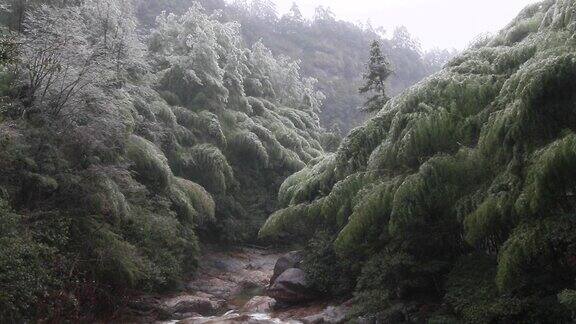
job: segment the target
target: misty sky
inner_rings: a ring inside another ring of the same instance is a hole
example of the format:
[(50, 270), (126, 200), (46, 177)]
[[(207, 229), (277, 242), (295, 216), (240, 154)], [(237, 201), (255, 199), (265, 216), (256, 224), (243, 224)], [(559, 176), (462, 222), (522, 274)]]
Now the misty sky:
[(418, 38), (425, 49), (434, 47), (463, 49), (476, 36), (485, 32), (494, 32), (505, 26), (509, 22), (527, 5), (536, 2), (536, 0), (273, 0), (277, 3), (279, 15), (287, 12), (294, 1), (296, 2), (305, 16), (312, 17), (316, 7), (320, 5), (329, 6), (335, 14), (337, 18), (354, 22), (365, 22), (370, 20), (374, 27), (383, 26), (387, 31), (387, 36), (390, 36), (395, 26), (404, 25), (409, 29), (410, 33)]

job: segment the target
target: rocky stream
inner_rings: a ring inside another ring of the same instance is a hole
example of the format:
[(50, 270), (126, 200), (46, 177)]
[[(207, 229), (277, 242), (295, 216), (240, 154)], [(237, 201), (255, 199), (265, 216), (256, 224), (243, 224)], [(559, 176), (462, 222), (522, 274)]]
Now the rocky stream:
[(319, 299), (309, 288), (306, 282), (305, 273), (300, 268), (301, 254), (297, 252), (282, 253), (261, 248), (242, 247), (232, 250), (222, 251), (208, 247), (205, 251), (197, 274), (177, 293), (171, 295), (141, 296), (130, 302), (127, 308), (126, 314), (122, 316), (122, 322), (141, 323), (180, 323), (184, 324), (223, 323), (276, 324), (307, 323), (340, 323), (344, 321), (348, 308), (347, 303), (343, 304)]

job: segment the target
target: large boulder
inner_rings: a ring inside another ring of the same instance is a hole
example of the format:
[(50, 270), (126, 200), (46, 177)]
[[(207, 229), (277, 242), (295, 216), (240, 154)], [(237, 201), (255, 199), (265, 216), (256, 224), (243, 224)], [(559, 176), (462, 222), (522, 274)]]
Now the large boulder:
[(303, 270), (296, 268), (289, 268), (276, 278), (274, 282), (267, 291), (268, 296), (272, 297), (278, 301), (288, 303), (296, 303), (310, 300), (315, 298), (315, 295), (306, 280), (306, 275)]
[(303, 259), (303, 251), (292, 251), (282, 256), (276, 261), (273, 274), (270, 280), (270, 285), (273, 285), (276, 279), (285, 271), (290, 268), (300, 268), (300, 265)]

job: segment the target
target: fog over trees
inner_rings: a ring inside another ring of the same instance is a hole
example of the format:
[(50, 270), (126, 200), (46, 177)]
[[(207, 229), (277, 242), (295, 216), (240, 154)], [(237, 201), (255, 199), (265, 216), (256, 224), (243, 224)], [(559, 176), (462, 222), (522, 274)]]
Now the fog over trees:
[[(318, 87), (326, 96), (320, 115), (322, 125), (330, 129), (335, 129), (343, 135), (361, 123), (367, 116), (360, 111), (365, 98), (356, 92), (361, 85), (364, 66), (368, 59), (370, 44), (376, 39), (382, 43), (383, 50), (390, 60), (395, 73), (391, 77), (388, 86), (391, 93), (396, 94), (441, 68), (455, 54), (455, 50), (437, 49), (424, 52), (404, 26), (390, 32), (390, 39), (384, 38), (379, 30), (369, 25), (359, 25), (340, 20), (334, 16), (329, 7), (318, 7), (312, 19), (305, 19), (295, 4), (287, 14), (279, 16), (273, 1), (269, 0), (241, 1), (232, 1), (227, 5), (224, 1), (205, 0), (201, 2), (205, 8), (221, 10), (219, 19), (223, 21), (236, 21), (240, 23), (243, 40), (250, 46), (260, 41), (276, 55), (286, 56), (298, 60), (303, 75), (316, 78), (318, 82)], [(146, 24), (153, 25), (155, 16), (163, 10), (181, 10), (187, 5), (187, 1), (172, 1), (167, 4), (157, 0), (144, 2), (139, 8), (139, 15)]]

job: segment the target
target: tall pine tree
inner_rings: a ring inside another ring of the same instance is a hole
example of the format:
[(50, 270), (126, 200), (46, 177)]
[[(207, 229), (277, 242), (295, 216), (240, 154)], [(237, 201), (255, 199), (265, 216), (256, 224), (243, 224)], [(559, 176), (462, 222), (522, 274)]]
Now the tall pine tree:
[(362, 108), (363, 111), (368, 112), (374, 112), (378, 111), (388, 102), (389, 98), (386, 93), (386, 87), (385, 83), (388, 78), (393, 72), (387, 59), (382, 53), (380, 43), (376, 40), (371, 44), (370, 58), (367, 66), (367, 70), (364, 75), (365, 84), (359, 89), (360, 93), (372, 93), (373, 95), (367, 100)]

